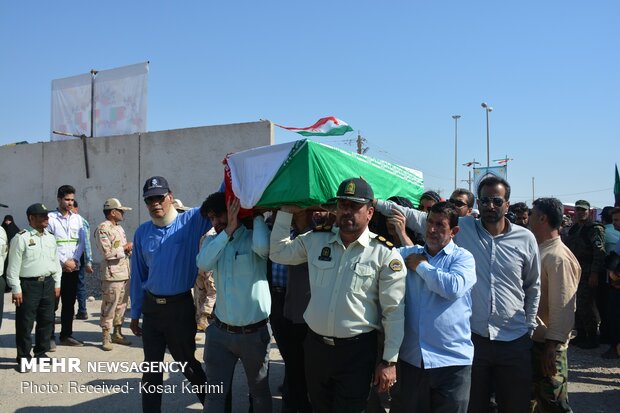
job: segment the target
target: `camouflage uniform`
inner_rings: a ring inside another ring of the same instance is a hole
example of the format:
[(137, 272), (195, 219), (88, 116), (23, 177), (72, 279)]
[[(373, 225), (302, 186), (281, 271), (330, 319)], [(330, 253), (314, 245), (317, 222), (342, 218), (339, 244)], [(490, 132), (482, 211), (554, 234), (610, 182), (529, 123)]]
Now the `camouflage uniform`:
[(545, 343), (534, 342), (532, 350), (533, 376), (533, 398), (530, 408), (530, 413), (541, 413), (572, 412), (568, 402), (567, 377), (568, 372), (567, 353), (567, 346), (563, 344), (558, 346), (556, 353), (555, 364), (557, 371), (556, 375), (549, 377), (543, 377), (541, 367), (541, 360), (544, 354), (545, 347)]
[(589, 287), (588, 282), (591, 273), (599, 274), (604, 271), (605, 245), (605, 235), (604, 226), (589, 220), (584, 223), (576, 222), (569, 230), (565, 243), (577, 258), (582, 269), (582, 271), (577, 293), (577, 305), (575, 321), (576, 328), (583, 331), (588, 339), (597, 336), (600, 319), (595, 300), (596, 290)]
[(127, 243), (126, 236), (123, 228), (119, 225), (114, 225), (111, 221), (107, 220), (98, 226), (95, 232), (95, 237), (96, 243), (104, 258), (102, 273), (102, 291), (103, 295), (102, 300), (100, 325), (103, 329), (110, 331), (113, 327), (120, 327), (124, 320), (124, 314), (127, 307), (129, 292), (129, 259), (125, 253), (124, 248)]
[[(199, 270), (194, 287), (194, 301), (196, 309), (196, 316), (197, 329), (200, 331), (204, 331), (208, 325), (214, 308), (216, 297), (216, 290), (212, 271), (208, 271)], [(200, 239), (200, 246), (202, 246), (203, 241), (209, 233), (207, 233)]]

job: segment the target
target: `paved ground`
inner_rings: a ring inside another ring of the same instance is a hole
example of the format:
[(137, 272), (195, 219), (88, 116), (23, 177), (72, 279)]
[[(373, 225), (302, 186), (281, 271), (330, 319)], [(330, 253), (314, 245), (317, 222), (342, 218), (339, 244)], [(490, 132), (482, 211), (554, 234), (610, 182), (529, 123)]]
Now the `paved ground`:
[[(19, 373), (15, 370), (14, 327), (14, 308), (8, 293), (5, 297), (5, 313), (0, 335), (0, 412), (63, 412), (67, 411), (86, 412), (90, 410), (103, 413), (137, 412), (141, 410), (139, 389), (140, 373), (96, 373), (84, 371), (80, 373)], [(569, 354), (570, 372), (569, 398), (575, 412), (612, 413), (620, 412), (620, 360), (603, 360), (598, 356), (606, 349), (602, 347), (596, 350), (571, 349)], [(143, 358), (140, 339), (132, 336), (127, 327), (123, 332), (135, 343), (131, 347), (115, 346), (113, 351), (105, 352), (100, 349), (101, 337), (98, 321), (100, 301), (88, 302), (90, 320), (74, 322), (75, 337), (85, 341), (87, 345), (78, 348), (58, 346), (58, 350), (51, 355), (59, 358), (78, 357), (83, 361), (119, 361), (140, 362)], [(164, 384), (176, 385), (174, 393), (163, 396), (163, 412), (201, 411), (195, 395), (182, 392), (184, 377), (179, 372), (164, 375)], [(274, 411), (279, 412), (282, 403), (276, 389), (282, 380), (283, 366), (277, 347), (272, 342), (270, 372), (271, 389), (274, 394)], [(234, 402), (233, 412), (247, 412), (247, 389), (241, 365), (238, 365), (233, 386)], [(126, 385), (127, 393), (104, 394), (75, 391), (76, 385), (103, 384)], [(204, 335), (199, 334), (196, 355), (202, 361)], [(167, 356), (168, 362), (173, 359)]]
[[(62, 358), (77, 357), (82, 360), (82, 373), (20, 373), (15, 370), (15, 347), (14, 306), (10, 300), (10, 293), (5, 298), (5, 307), (4, 318), (0, 332), (0, 412), (64, 412), (68, 411), (105, 413), (109, 412), (120, 413), (129, 412), (133, 413), (141, 411), (141, 397), (139, 391), (141, 373), (87, 373), (83, 365), (88, 361), (117, 361), (142, 362), (143, 356), (140, 338), (133, 336), (128, 327), (122, 331), (134, 344), (129, 347), (116, 345), (112, 351), (106, 353), (100, 349), (101, 341), (101, 331), (98, 325), (100, 301), (88, 302), (88, 309), (91, 319), (84, 321), (74, 320), (74, 336), (85, 342), (85, 347), (70, 347), (58, 346), (56, 352), (50, 353), (53, 357)], [(183, 392), (184, 376), (180, 373), (165, 373), (164, 384), (176, 385), (174, 393), (163, 395), (162, 412), (172, 412), (201, 411), (201, 406), (194, 395)], [(273, 342), (271, 346), (270, 380), (271, 388), (274, 395), (274, 412), (280, 412), (281, 397), (277, 393), (278, 385), (282, 382), (284, 367), (276, 346)], [(247, 389), (243, 368), (240, 363), (237, 367), (233, 384), (233, 412), (248, 412)], [(127, 393), (104, 394), (100, 393), (88, 393), (75, 390), (77, 385), (102, 384), (110, 385), (119, 384), (128, 387)], [(202, 361), (205, 334), (201, 333), (198, 336), (196, 358)], [(165, 361), (174, 361), (167, 353)], [(60, 325), (56, 324), (59, 332)]]

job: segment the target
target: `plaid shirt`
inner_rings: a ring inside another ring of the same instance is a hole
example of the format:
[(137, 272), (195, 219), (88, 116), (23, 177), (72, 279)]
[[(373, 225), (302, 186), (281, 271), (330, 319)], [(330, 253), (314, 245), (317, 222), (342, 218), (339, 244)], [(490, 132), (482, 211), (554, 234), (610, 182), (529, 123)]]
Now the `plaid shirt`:
[(284, 288), (287, 286), (288, 276), (288, 271), (287, 266), (279, 263), (272, 262), (272, 287), (280, 287)]

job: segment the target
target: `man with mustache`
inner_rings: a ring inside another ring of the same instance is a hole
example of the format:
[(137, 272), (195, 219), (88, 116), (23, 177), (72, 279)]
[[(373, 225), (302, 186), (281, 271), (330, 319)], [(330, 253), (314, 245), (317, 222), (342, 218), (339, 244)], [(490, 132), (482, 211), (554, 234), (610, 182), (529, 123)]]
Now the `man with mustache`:
[[(372, 377), (380, 392), (386, 392), (396, 381), (395, 363), (403, 336), (405, 277), (406, 273), (401, 256), (391, 245), (368, 230), (368, 224), (374, 212), (372, 205), (374, 194), (369, 184), (361, 178), (350, 178), (342, 182), (337, 190), (336, 229), (329, 226), (290, 239), (290, 227), (293, 214), (301, 210), (295, 206), (283, 206), (277, 215), (272, 232), (269, 257), (275, 262), (290, 265), (308, 263), (311, 295), (304, 317), (309, 327), (304, 349), (308, 390), (314, 412), (360, 412), (365, 410)], [(377, 363), (378, 331), (384, 333), (382, 361)]]
[(224, 412), (228, 410), (226, 398), (230, 391), (234, 370), (238, 360), (242, 362), (247, 378), (253, 411), (257, 413), (272, 412), (272, 403), (268, 377), (270, 332), (268, 326), (271, 304), (271, 299), (267, 277), (267, 260), (269, 253), (269, 231), (262, 215), (255, 215), (251, 229), (242, 224), (238, 216), (240, 205), (239, 199), (235, 198), (227, 204), (224, 193), (218, 191), (208, 196), (201, 208), (201, 213), (212, 221), (216, 234), (207, 235), (195, 260), (202, 271), (212, 271), (217, 291), (213, 325), (206, 329), (204, 361), (208, 383), (225, 383), (226, 393), (210, 392), (206, 397), (204, 412)]
[[(525, 412), (529, 406), (532, 380), (531, 367), (531, 337), (537, 325), (536, 318), (540, 294), (540, 262), (538, 248), (535, 238), (529, 230), (510, 223), (505, 217), (509, 207), (510, 185), (505, 179), (490, 175), (480, 183), (477, 191), (480, 220), (471, 216), (459, 217), (460, 230), (453, 240), (457, 245), (469, 251), (475, 259), (477, 281), (472, 290), (472, 315), (470, 319), (474, 349), (469, 412), (488, 411), (492, 384), (494, 384), (499, 412)], [(406, 226), (416, 230), (426, 227), (427, 215), (417, 211), (396, 206), (402, 209), (407, 219)], [(379, 210), (389, 212), (394, 204), (378, 201)]]
[(440, 202), (431, 206), (426, 225), (426, 246), (415, 245), (399, 249), (408, 267), (406, 294), (405, 321), (405, 336), (400, 350), (399, 363), (401, 382), (400, 404), (393, 412), (432, 411), (467, 413), (470, 391), (471, 373), (474, 349), (471, 339), (470, 319), (471, 311), (471, 290), (476, 281), (475, 261), (471, 253), (453, 243), (453, 238), (459, 233), (457, 207), (449, 202)]
[[(201, 217), (198, 207), (179, 215), (173, 206), (173, 195), (166, 179), (160, 176), (148, 178), (143, 188), (143, 197), (151, 220), (140, 225), (134, 235), (130, 278), (131, 318), (130, 328), (136, 336), (142, 336), (145, 362), (163, 362), (166, 346), (176, 362), (187, 362), (183, 373), (192, 384), (201, 386), (197, 396), (203, 404), (205, 396), (204, 386), (206, 378), (201, 365), (194, 355), (196, 349), (195, 338), (197, 328), (194, 317), (195, 310), (191, 289), (195, 282), (198, 270), (195, 263), (200, 238), (210, 227), (210, 223)], [(144, 412), (161, 412), (162, 393), (157, 390), (142, 392), (142, 407)], [(160, 389), (163, 381), (163, 373), (145, 371), (141, 380), (145, 388)], [(139, 324), (141, 314), (143, 318), (142, 329)]]

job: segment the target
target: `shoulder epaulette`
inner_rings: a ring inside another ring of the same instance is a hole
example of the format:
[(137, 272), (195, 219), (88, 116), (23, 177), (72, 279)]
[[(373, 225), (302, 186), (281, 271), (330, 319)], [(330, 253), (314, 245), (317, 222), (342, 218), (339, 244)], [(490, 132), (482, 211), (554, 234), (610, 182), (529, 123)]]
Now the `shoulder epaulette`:
[(390, 249), (394, 247), (394, 244), (386, 239), (385, 237), (381, 236), (376, 236), (375, 239), (389, 248), (391, 248)]
[(331, 232), (332, 226), (330, 225), (318, 225), (320, 226), (316, 226), (313, 230), (313, 232)]
[(26, 229), (23, 229), (19, 231), (18, 234), (24, 234), (28, 232)]

